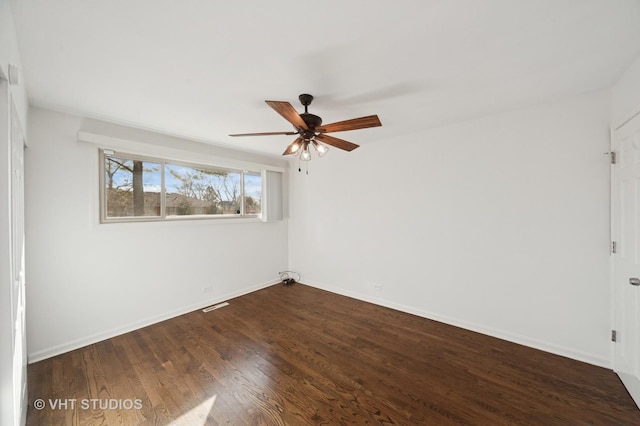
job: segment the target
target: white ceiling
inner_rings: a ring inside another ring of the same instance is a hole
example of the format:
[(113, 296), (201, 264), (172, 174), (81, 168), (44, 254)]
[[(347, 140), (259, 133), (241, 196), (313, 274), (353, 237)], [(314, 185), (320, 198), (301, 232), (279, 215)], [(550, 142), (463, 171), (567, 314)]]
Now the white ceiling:
[(292, 130), (290, 125), (264, 103), (264, 99), (289, 101), (302, 112), (297, 95), (308, 92), (316, 97), (309, 111), (321, 116), (326, 123), (378, 113), (384, 127), (334, 134), (365, 147), (369, 143), (392, 143), (395, 137), (414, 137), (423, 129), (544, 101), (610, 87), (640, 53), (640, 0), (631, 0), (330, 0), (313, 2), (296, 0), (246, 1), (176, 0), (12, 0), (24, 73), (31, 104), (248, 150), (278, 155), (294, 137), (286, 136), (231, 138), (228, 133)]

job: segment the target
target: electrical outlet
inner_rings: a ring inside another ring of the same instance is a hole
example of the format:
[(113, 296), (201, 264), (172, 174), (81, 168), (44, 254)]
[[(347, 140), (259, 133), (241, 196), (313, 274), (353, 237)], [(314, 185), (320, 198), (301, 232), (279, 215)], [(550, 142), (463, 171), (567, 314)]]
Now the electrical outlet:
[(204, 293), (208, 293), (212, 292), (212, 285), (207, 285), (209, 286), (202, 287), (202, 292)]
[(381, 292), (382, 290), (382, 285), (378, 283), (374, 283), (376, 284), (373, 284), (373, 289), (378, 292)]

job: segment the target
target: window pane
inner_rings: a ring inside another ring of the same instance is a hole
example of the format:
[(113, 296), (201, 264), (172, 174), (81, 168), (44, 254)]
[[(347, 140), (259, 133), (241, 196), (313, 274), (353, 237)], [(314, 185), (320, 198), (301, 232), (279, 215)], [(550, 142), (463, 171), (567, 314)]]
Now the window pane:
[(261, 215), (262, 183), (262, 177), (260, 172), (245, 172), (244, 176), (245, 178), (244, 182), (245, 196), (245, 214), (250, 215)]
[(106, 218), (141, 216), (161, 216), (160, 208), (161, 164), (152, 162), (120, 158), (111, 156), (105, 156), (105, 186)]
[(221, 170), (199, 168), (175, 165), (165, 165), (166, 204), (166, 216), (193, 215), (207, 215), (240, 214), (240, 173)]

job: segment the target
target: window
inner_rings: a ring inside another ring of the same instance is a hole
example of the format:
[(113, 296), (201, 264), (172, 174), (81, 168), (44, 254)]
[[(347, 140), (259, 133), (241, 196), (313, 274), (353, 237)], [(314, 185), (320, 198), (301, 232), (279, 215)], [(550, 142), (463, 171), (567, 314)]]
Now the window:
[(161, 204), (160, 200), (161, 186), (161, 163), (130, 159), (105, 155), (104, 168), (104, 178), (103, 199), (106, 206), (106, 218), (142, 216), (151, 217), (161, 217)]
[(245, 213), (253, 215), (257, 214), (261, 214), (262, 186), (262, 175), (257, 172), (245, 172), (243, 185), (244, 189), (244, 203)]
[(188, 217), (197, 218), (228, 217), (260, 217), (262, 196), (262, 172), (229, 169), (203, 165), (194, 165), (136, 156), (104, 150), (101, 154), (102, 175), (101, 190), (101, 217), (103, 222), (115, 221), (176, 219)]

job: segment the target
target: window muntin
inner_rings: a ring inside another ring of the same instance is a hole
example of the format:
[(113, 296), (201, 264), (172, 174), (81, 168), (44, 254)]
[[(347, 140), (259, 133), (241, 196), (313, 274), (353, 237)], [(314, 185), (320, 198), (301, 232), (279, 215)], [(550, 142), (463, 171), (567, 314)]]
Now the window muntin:
[(176, 219), (191, 217), (205, 218), (210, 217), (261, 217), (262, 186), (262, 172), (238, 170), (202, 165), (196, 165), (141, 157), (109, 151), (102, 151), (102, 160), (101, 209), (103, 222), (118, 221)]

